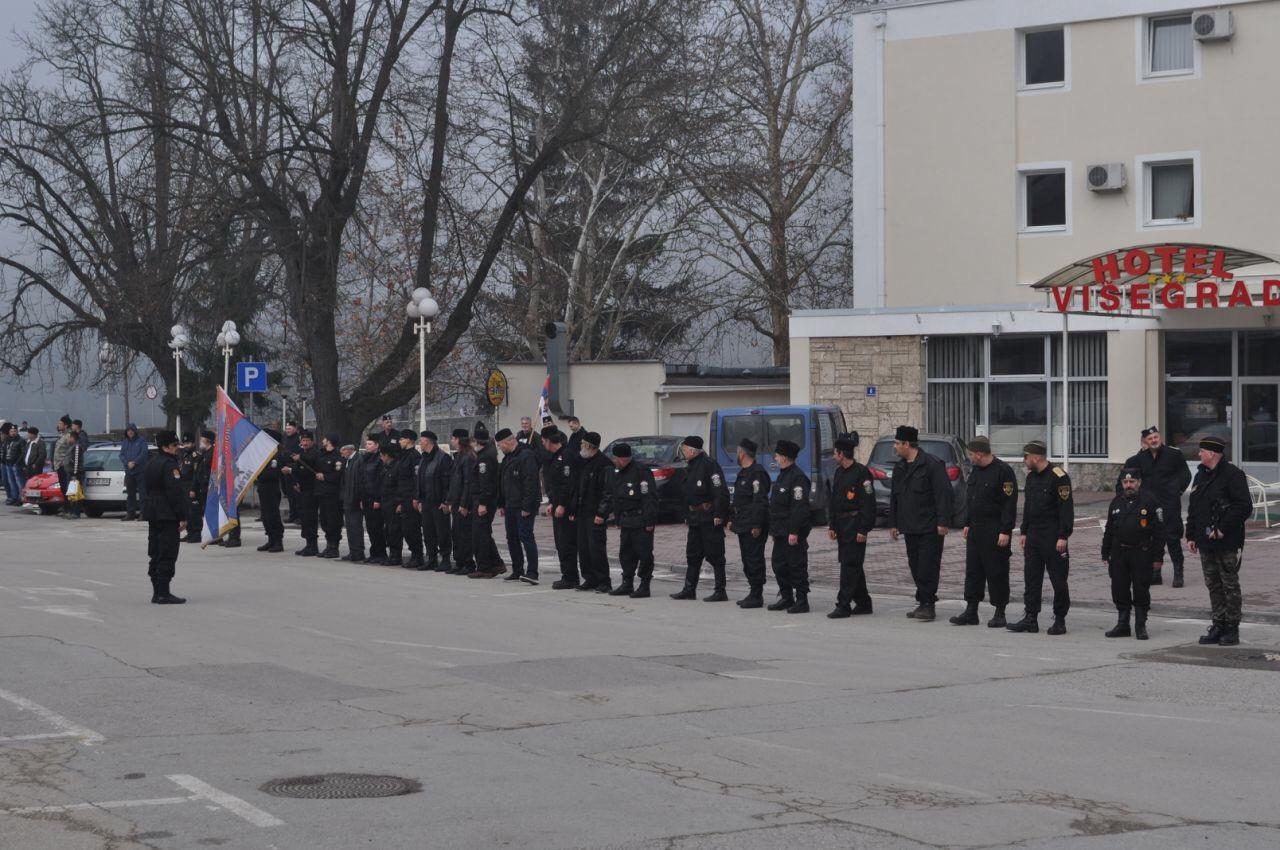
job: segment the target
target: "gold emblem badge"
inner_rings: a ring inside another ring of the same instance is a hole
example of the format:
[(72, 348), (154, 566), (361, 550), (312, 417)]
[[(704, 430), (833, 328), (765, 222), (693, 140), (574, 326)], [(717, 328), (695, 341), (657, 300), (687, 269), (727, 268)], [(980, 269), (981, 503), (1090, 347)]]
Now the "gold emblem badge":
[(1014, 491), (1014, 482), (1005, 482), (1003, 485), (1003, 493), (1007, 496), (1013, 495)]
[(1058, 488), (1058, 494), (1061, 500), (1066, 501), (1071, 497), (1071, 488), (1067, 485), (1063, 485)]

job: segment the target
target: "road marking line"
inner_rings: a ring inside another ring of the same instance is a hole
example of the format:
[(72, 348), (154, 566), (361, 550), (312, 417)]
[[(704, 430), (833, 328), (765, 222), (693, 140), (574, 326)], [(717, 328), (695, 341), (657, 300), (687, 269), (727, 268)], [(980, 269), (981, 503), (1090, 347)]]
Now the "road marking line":
[(61, 576), (62, 573), (55, 571), (48, 570), (36, 568), (35, 571), (45, 574), (57, 576)]
[(718, 674), (720, 676), (735, 679), (745, 679), (784, 683), (818, 686), (825, 686), (824, 683), (820, 683), (782, 678), (760, 676), (738, 673), (727, 672)]
[(53, 813), (60, 813), (90, 809), (110, 809), (179, 804), (189, 802), (198, 798), (185, 796), (177, 797), (131, 800), (108, 801), (92, 803), (81, 803), (61, 805), (34, 806), (1, 810), (6, 814), (17, 815)]
[(1006, 706), (1012, 708), (1020, 708), (1041, 709), (1124, 716), (1147, 719), (1179, 720), (1188, 722), (1211, 723), (1216, 722), (1211, 719), (1133, 712), (1078, 707), (1032, 704), (1018, 704)]
[(1056, 661), (1060, 659), (1050, 657), (1026, 656), (1004, 653), (994, 653), (994, 657), (1015, 658), (1028, 660), (1051, 661)]
[(60, 615), (86, 620), (98, 623), (104, 623), (102, 619), (92, 616), (84, 607), (76, 607), (51, 605), (49, 606), (22, 606), (24, 610), (31, 610)]
[(97, 601), (97, 592), (93, 590), (89, 590), (76, 588), (58, 587), (24, 587), (20, 589), (27, 593), (48, 596), (59, 596), (70, 595)]
[(374, 639), (373, 643), (397, 646), (436, 649), (450, 651), (514, 656), (518, 656), (520, 653), (513, 652), (437, 645), (431, 645), (419, 643), (385, 640), (378, 640)]
[(792, 624), (775, 625), (770, 628), (777, 629), (786, 629), (799, 627), (802, 624), (798, 623), (790, 623)]
[(56, 713), (45, 707), (6, 690), (0, 689), (0, 697), (18, 708), (35, 714), (47, 723), (57, 729), (65, 736), (78, 739), (84, 744), (89, 746), (102, 743), (106, 740), (104, 736), (76, 723), (61, 715)]
[(314, 635), (327, 638), (351, 642), (357, 642), (355, 638), (327, 632), (307, 627), (297, 626), (292, 626), (297, 630)]
[(166, 778), (183, 788), (193, 793), (193, 799), (198, 798), (217, 805), (258, 827), (268, 827), (284, 825), (283, 821), (243, 800), (228, 793), (221, 791), (190, 775), (168, 775)]
[(91, 579), (84, 579), (85, 582), (101, 586), (108, 587), (113, 587), (114, 585), (110, 583)]

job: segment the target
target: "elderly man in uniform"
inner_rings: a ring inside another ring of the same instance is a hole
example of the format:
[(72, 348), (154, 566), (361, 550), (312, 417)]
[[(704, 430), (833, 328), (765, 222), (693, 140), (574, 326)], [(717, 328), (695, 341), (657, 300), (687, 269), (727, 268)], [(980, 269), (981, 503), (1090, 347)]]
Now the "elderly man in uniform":
[(315, 485), (314, 490), (320, 529), (324, 534), (326, 547), (318, 553), (318, 558), (335, 559), (340, 557), (339, 545), (342, 537), (343, 519), (341, 495), (343, 474), (345, 462), (339, 451), (342, 441), (341, 436), (334, 431), (322, 436), (321, 449), (315, 461)]
[(1165, 533), (1160, 502), (1145, 489), (1142, 469), (1128, 466), (1120, 475), (1121, 492), (1110, 503), (1101, 546), (1102, 559), (1108, 563), (1113, 601), (1118, 611), (1117, 625), (1105, 633), (1107, 638), (1130, 637), (1130, 609), (1134, 610), (1136, 639), (1148, 640), (1146, 624), (1150, 601), (1149, 589), (1153, 573), (1159, 566), (1165, 546)]
[(160, 452), (150, 458), (144, 471), (147, 497), (143, 507), (143, 517), (148, 523), (148, 573), (153, 589), (152, 604), (183, 604), (186, 600), (171, 593), (170, 589), (180, 548), (180, 534), (186, 523), (188, 503), (178, 463), (178, 441), (175, 434), (166, 431), (157, 435), (156, 442)]
[(537, 543), (534, 534), (534, 525), (541, 496), (538, 465), (534, 448), (504, 427), (495, 435), (497, 444), (504, 456), (500, 466), (500, 511), (504, 518), (505, 534), (511, 562), (511, 573), (504, 581), (520, 580), (533, 585), (539, 584), (539, 564)]
[[(1165, 538), (1163, 546), (1167, 546), (1173, 568), (1172, 586), (1178, 588), (1184, 586), (1184, 561), (1181, 543), (1183, 531), (1181, 515), (1181, 497), (1192, 477), (1182, 451), (1165, 446), (1157, 426), (1153, 425), (1141, 431), (1143, 449), (1125, 461), (1124, 469), (1137, 469), (1141, 477), (1141, 489), (1156, 500), (1160, 507)], [(1150, 584), (1162, 585), (1161, 569), (1156, 566)], [(1116, 495), (1123, 495), (1123, 482), (1119, 478), (1116, 483)]]
[(893, 469), (889, 507), (890, 538), (897, 540), (900, 534), (904, 537), (909, 568), (916, 587), (917, 607), (905, 616), (921, 621), (934, 621), (944, 537), (948, 531), (952, 514), (952, 490), (943, 462), (919, 447), (917, 427), (902, 425), (895, 430), (894, 449), (899, 458)]
[(807, 555), (807, 539), (812, 523), (809, 497), (810, 479), (794, 464), (800, 450), (798, 444), (781, 438), (775, 443), (774, 454), (779, 470), (769, 498), (769, 532), (773, 542), (771, 564), (780, 592), (779, 599), (767, 607), (770, 611), (785, 610), (790, 614), (806, 613), (810, 610), (807, 599), (809, 589)]
[(1200, 644), (1238, 645), (1242, 602), (1239, 579), (1246, 523), (1252, 512), (1252, 502), (1245, 474), (1237, 467), (1225, 459), (1225, 443), (1217, 438), (1206, 438), (1199, 442), (1200, 463), (1192, 485), (1186, 525), (1186, 534), (1192, 553), (1200, 556), (1205, 581), (1211, 600), (1213, 622), (1207, 634), (1199, 639)]
[(345, 444), (340, 449), (343, 466), (341, 474), (340, 497), (343, 524), (348, 545), (348, 554), (341, 556), (341, 560), (361, 564), (365, 559), (365, 537), (363, 525), (362, 501), (365, 495), (363, 491), (364, 475), (363, 469), (369, 458), (365, 454), (357, 450), (354, 444)]
[(763, 607), (763, 589), (766, 581), (765, 558), (765, 546), (768, 539), (769, 495), (772, 483), (768, 473), (756, 459), (758, 445), (749, 438), (743, 438), (737, 448), (737, 459), (740, 467), (732, 492), (732, 520), (727, 528), (737, 535), (744, 571), (749, 587), (749, 594), (738, 601), (737, 605), (745, 610)]
[(598, 433), (582, 431), (581, 436), (581, 464), (578, 475), (578, 487), (570, 517), (577, 525), (577, 546), (582, 581), (575, 590), (585, 592), (592, 591), (607, 593), (612, 589), (607, 549), (607, 519), (610, 510), (611, 482), (614, 473), (612, 463), (599, 449), (601, 438)]
[(476, 460), (472, 484), (470, 488), (470, 508), (472, 520), (472, 541), (475, 570), (467, 576), (476, 579), (490, 579), (506, 572), (506, 567), (499, 554), (493, 537), (492, 526), (500, 499), (500, 471), (497, 453), (491, 441), (488, 429), (483, 422), (477, 422), (473, 432), (472, 442), (476, 452)]
[(452, 551), (449, 530), (449, 516), (441, 508), (447, 498), (453, 459), (439, 447), (437, 435), (428, 429), (419, 434), (419, 449), (421, 456), (417, 473), (417, 496), (421, 522), (425, 562), (421, 570), (447, 572), (453, 568), (449, 558)]
[(830, 517), (828, 537), (837, 542), (840, 568), (839, 587), (835, 607), (827, 616), (833, 619), (872, 614), (873, 604), (868, 591), (864, 567), (867, 540), (875, 525), (876, 507), (872, 477), (868, 468), (856, 460), (855, 454), (859, 441), (857, 432), (839, 435), (834, 442), (833, 454), (837, 465), (829, 484), (828, 502)]
[[(619, 559), (622, 570), (622, 579), (617, 587), (609, 591), (610, 595), (634, 598), (649, 598), (654, 563), (653, 546), (658, 510), (655, 480), (650, 469), (645, 463), (634, 460), (631, 445), (619, 442), (612, 447), (613, 463), (616, 472), (613, 478), (613, 490), (610, 506), (619, 529)], [(638, 570), (640, 581), (639, 588), (633, 583)]]
[(573, 504), (576, 497), (581, 456), (570, 453), (567, 444), (567, 437), (553, 426), (546, 426), (541, 433), (543, 444), (550, 454), (544, 472), (548, 501), (545, 514), (552, 518), (553, 536), (561, 571), (561, 577), (551, 585), (554, 590), (576, 589), (579, 581), (577, 538), (577, 525), (572, 516)]
[(1009, 581), (1012, 531), (1015, 523), (1018, 494), (1016, 476), (1008, 464), (994, 456), (989, 440), (984, 436), (976, 436), (966, 445), (972, 467), (966, 490), (967, 502), (967, 524), (961, 533), (966, 543), (966, 566), (964, 596), (967, 610), (949, 620), (954, 625), (975, 625), (979, 624), (978, 609), (986, 591), (995, 610), (987, 625), (992, 628), (1007, 627), (1005, 612), (1010, 596)]
[(453, 551), (453, 568), (447, 571), (450, 575), (469, 575), (475, 567), (471, 546), (471, 518), (469, 508), (469, 492), (475, 469), (475, 456), (471, 447), (469, 430), (462, 428), (452, 430), (450, 437), (450, 446), (453, 452), (453, 460), (445, 502), (441, 506), (441, 510), (450, 518), (450, 534)]
[(295, 551), (295, 555), (305, 557), (318, 556), (318, 506), (316, 494), (316, 477), (319, 454), (314, 442), (314, 433), (308, 429), (298, 432), (299, 445), (287, 456), (281, 471), (294, 496), (294, 514), (299, 523), (304, 546)]
[(713, 567), (714, 589), (704, 600), (710, 602), (727, 601), (725, 561), (725, 526), (729, 519), (729, 494), (721, 466), (703, 451), (704, 442), (701, 436), (691, 435), (684, 439), (681, 449), (687, 462), (683, 484), (683, 503), (687, 509), (686, 572), (684, 586), (679, 592), (671, 594), (671, 598), (681, 600), (694, 600), (704, 558)]
[(1069, 559), (1068, 542), (1074, 528), (1074, 507), (1071, 480), (1064, 469), (1048, 461), (1046, 445), (1040, 441), (1032, 441), (1024, 446), (1024, 463), (1027, 470), (1022, 521), (1020, 527), (1020, 545), (1024, 552), (1024, 616), (1020, 621), (1007, 625), (1008, 630), (1021, 633), (1039, 632), (1038, 615), (1041, 608), (1044, 573), (1048, 573), (1054, 592), (1053, 606), (1054, 622), (1045, 632), (1050, 635), (1060, 635), (1066, 632), (1065, 621), (1070, 605), (1068, 582)]

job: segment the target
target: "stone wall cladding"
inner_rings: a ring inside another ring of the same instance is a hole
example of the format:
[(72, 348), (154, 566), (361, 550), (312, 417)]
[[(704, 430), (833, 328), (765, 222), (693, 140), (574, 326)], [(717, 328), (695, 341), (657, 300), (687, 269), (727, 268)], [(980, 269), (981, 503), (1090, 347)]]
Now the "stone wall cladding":
[[(813, 405), (837, 405), (843, 410), (847, 426), (861, 435), (859, 457), (865, 461), (877, 437), (891, 435), (899, 424), (912, 424), (924, 430), (924, 351), (920, 335), (893, 337), (855, 337), (811, 338), (810, 343), (810, 398)], [(867, 386), (876, 386), (876, 397), (867, 397)]]

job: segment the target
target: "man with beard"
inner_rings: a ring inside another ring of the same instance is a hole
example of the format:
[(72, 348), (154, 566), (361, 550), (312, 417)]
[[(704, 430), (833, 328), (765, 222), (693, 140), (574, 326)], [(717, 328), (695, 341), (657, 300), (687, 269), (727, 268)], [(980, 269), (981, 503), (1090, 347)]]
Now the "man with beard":
[[(1181, 497), (1191, 480), (1191, 474), (1182, 451), (1165, 446), (1157, 426), (1153, 425), (1141, 431), (1143, 449), (1125, 461), (1124, 469), (1137, 469), (1141, 482), (1141, 491), (1155, 499), (1160, 506), (1165, 546), (1168, 551), (1173, 568), (1172, 587), (1179, 588), (1184, 586), (1184, 557), (1181, 544), (1183, 530)], [(1150, 583), (1157, 586), (1163, 584), (1160, 566), (1154, 568)], [(1116, 493), (1123, 496), (1123, 478), (1117, 480)]]
[(694, 600), (704, 558), (713, 568), (714, 584), (713, 593), (703, 599), (708, 602), (727, 601), (725, 561), (725, 527), (730, 517), (729, 495), (721, 467), (703, 451), (703, 437), (692, 435), (684, 439), (681, 448), (687, 463), (683, 484), (683, 504), (685, 508), (687, 526), (686, 555), (687, 569), (683, 589), (671, 595), (674, 600)]

